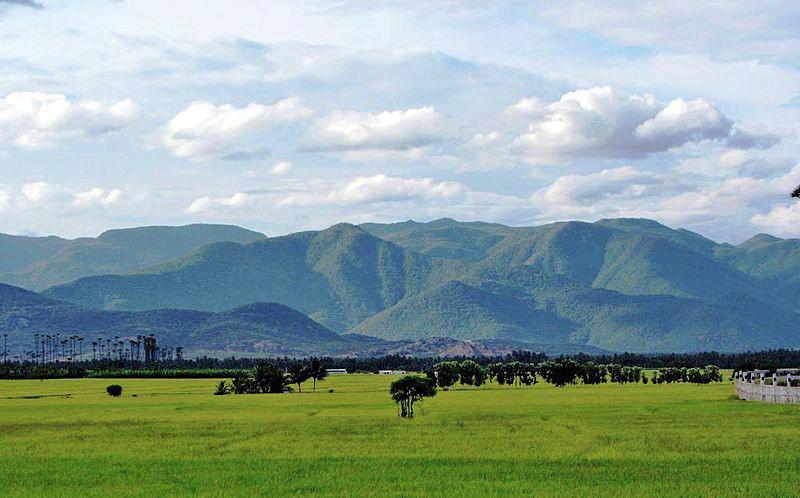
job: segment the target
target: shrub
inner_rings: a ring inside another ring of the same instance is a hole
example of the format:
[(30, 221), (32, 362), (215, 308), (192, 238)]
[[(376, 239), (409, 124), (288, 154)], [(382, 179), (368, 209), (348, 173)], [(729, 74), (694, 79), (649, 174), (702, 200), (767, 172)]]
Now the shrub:
[(122, 395), (122, 393), (123, 389), (121, 385), (115, 384), (113, 384), (106, 387), (106, 391), (108, 395), (114, 397), (118, 397)]
[(226, 382), (227, 381), (220, 381), (217, 385), (214, 395), (226, 395), (230, 393), (230, 389)]

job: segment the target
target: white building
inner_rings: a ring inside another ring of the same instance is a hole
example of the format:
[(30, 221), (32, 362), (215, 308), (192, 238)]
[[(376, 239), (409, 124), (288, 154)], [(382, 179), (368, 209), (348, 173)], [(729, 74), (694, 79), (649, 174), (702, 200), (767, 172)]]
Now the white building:
[(335, 375), (346, 374), (348, 373), (346, 369), (326, 369), (326, 372), (330, 375)]

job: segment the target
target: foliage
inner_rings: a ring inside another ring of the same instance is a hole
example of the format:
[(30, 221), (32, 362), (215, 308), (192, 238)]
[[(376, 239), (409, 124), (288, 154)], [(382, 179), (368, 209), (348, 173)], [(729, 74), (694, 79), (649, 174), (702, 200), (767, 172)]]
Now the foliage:
[(576, 384), (581, 371), (580, 367), (574, 360), (567, 358), (559, 358), (555, 360), (546, 362), (539, 366), (539, 370), (544, 380), (557, 387), (563, 387), (569, 384)]
[(447, 361), (436, 364), (434, 368), (437, 385), (443, 389), (448, 389), (454, 385), (455, 383), (459, 381), (459, 376), (460, 366), (458, 362), (452, 361)]
[(287, 366), (286, 377), (286, 382), (290, 384), (296, 384), (298, 388), (298, 392), (302, 392), (301, 384), (311, 378), (311, 372), (308, 365), (301, 361), (293, 361)]
[(114, 397), (118, 397), (122, 395), (123, 389), (121, 385), (115, 384), (111, 384), (113, 385), (108, 385), (106, 388), (106, 392), (109, 396)]
[(227, 382), (223, 380), (218, 383), (215, 390), (214, 395), (225, 395), (230, 394), (231, 390), (230, 386), (228, 386)]
[(389, 391), (393, 400), (400, 406), (400, 416), (406, 418), (412, 418), (414, 415), (414, 404), (427, 397), (432, 397), (436, 395), (436, 387), (431, 380), (426, 377), (415, 375), (408, 375), (392, 382)]

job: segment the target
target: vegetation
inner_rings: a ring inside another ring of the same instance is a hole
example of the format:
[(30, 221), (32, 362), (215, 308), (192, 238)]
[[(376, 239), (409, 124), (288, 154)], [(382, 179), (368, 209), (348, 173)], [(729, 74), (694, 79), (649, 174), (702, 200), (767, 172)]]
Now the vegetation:
[(0, 447), (0, 488), (5, 496), (45, 496), (57, 488), (59, 496), (162, 496), (223, 494), (235, 497), (267, 493), (278, 496), (531, 496), (793, 496), (800, 487), (800, 474), (795, 471), (800, 455), (796, 435), (800, 414), (796, 407), (744, 402), (733, 398), (731, 384), (606, 384), (555, 388), (543, 382), (531, 387), (499, 386), (495, 383), (438, 393), (415, 408), (415, 419), (397, 418), (386, 390), (397, 377), (373, 375), (345, 375), (326, 378), (325, 389), (312, 394), (309, 380), (300, 396), (212, 396), (214, 381), (207, 379), (126, 379), (125, 396), (109, 402), (104, 390), (108, 379), (0, 381), (0, 408), (3, 438)]
[(414, 414), (414, 404), (421, 401), (427, 397), (432, 397), (436, 395), (436, 384), (429, 378), (416, 375), (408, 375), (396, 380), (391, 384), (389, 391), (393, 400), (397, 403), (400, 409), (399, 417), (408, 418), (413, 418)]
[(116, 384), (112, 384), (107, 386), (106, 389), (107, 394), (112, 397), (119, 397), (122, 395), (123, 389), (121, 385)]
[[(527, 349), (571, 352), (577, 347), (586, 352), (631, 351), (642, 353), (704, 350), (738, 351), (780, 347), (800, 347), (800, 333), (796, 329), (800, 280), (794, 242), (759, 240), (737, 246), (722, 245), (685, 230), (675, 230), (649, 220), (619, 219), (593, 223), (571, 222), (516, 228), (441, 220), (428, 224), (355, 227), (343, 223), (318, 232), (305, 232), (243, 244), (218, 242), (164, 265), (123, 276), (94, 276), (48, 290), (45, 295), (89, 307), (135, 310), (169, 307), (219, 312), (256, 302), (278, 302), (309, 316), (333, 332), (352, 332), (392, 340), (429, 339), (434, 336), (517, 342)], [(244, 341), (232, 333), (225, 346), (209, 341), (215, 352), (258, 343), (252, 336), (269, 332), (240, 317), (221, 317), (224, 325), (203, 330), (206, 337), (222, 337), (214, 331), (243, 329)], [(302, 333), (293, 340), (301, 355), (346, 353), (347, 343), (316, 341)], [(291, 329), (281, 328), (278, 335), (291, 335)], [(296, 355), (286, 349), (272, 353)]]

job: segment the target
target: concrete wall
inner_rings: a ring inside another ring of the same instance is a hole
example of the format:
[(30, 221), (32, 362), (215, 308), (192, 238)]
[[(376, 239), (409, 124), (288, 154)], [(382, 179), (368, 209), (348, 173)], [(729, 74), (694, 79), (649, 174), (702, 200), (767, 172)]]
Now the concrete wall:
[(735, 382), (735, 390), (738, 397), (743, 400), (788, 404), (786, 403), (800, 403), (800, 387), (775, 386), (771, 385), (764, 385), (757, 383), (750, 383), (746, 381), (737, 379)]

